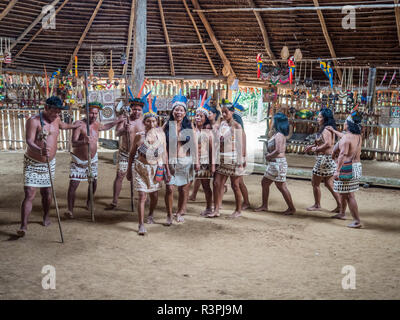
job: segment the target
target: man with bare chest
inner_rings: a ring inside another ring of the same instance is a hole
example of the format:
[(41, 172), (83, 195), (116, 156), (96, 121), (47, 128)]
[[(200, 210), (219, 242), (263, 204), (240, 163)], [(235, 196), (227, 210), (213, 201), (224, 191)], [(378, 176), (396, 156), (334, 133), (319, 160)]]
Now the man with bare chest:
[[(136, 133), (144, 131), (143, 119), (142, 117), (143, 113), (142, 111), (144, 104), (143, 99), (134, 98), (136, 99), (130, 100), (130, 110), (129, 119), (125, 118), (125, 120), (117, 125), (116, 130), (116, 135), (120, 137), (119, 144), (118, 160), (117, 171), (115, 179), (113, 185), (113, 201), (107, 206), (106, 210), (111, 210), (117, 207), (118, 198), (121, 191), (122, 187), (123, 180), (127, 173), (128, 168), (129, 154), (132, 144), (135, 138)], [(127, 140), (129, 135), (129, 141)]]
[[(124, 119), (121, 117), (107, 124), (103, 124), (97, 121), (99, 110), (103, 108), (102, 104), (98, 102), (93, 102), (89, 104), (89, 114), (85, 119), (76, 121), (75, 123), (80, 125), (73, 131), (72, 140), (72, 145), (73, 149), (71, 153), (70, 174), (70, 182), (68, 192), (68, 209), (65, 213), (65, 216), (69, 218), (73, 218), (73, 213), (76, 189), (77, 189), (81, 181), (87, 181), (89, 177), (89, 164), (88, 143), (90, 147), (91, 171), (93, 182), (93, 196), (95, 192), (97, 185), (98, 164), (97, 145), (99, 135), (99, 131), (109, 130)], [(89, 208), (90, 195), (88, 187), (87, 207)], [(87, 121), (89, 121), (89, 127), (90, 135), (87, 134)]]
[(61, 130), (77, 128), (79, 126), (67, 124), (62, 122), (59, 116), (62, 110), (68, 109), (68, 107), (64, 107), (60, 98), (54, 96), (46, 100), (46, 104), (44, 110), (38, 115), (33, 116), (29, 118), (26, 124), (26, 140), (27, 148), (24, 157), (24, 190), (25, 196), (21, 208), (21, 224), (20, 228), (16, 233), (22, 237), (26, 234), (28, 221), (29, 216), (32, 210), (32, 205), (36, 192), (36, 188), (40, 188), (40, 192), (42, 197), (42, 206), (44, 211), (43, 220), (43, 225), (46, 226), (50, 225), (49, 211), (52, 199), (50, 175), (48, 170), (47, 161), (49, 161), (52, 177), (54, 180), (56, 160), (57, 142), (60, 128)]

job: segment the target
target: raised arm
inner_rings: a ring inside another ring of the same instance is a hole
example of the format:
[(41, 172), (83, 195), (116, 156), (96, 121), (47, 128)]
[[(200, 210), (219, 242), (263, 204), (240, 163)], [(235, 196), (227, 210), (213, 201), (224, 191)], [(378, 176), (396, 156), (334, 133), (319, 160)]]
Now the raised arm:
[(72, 123), (74, 124), (70, 124), (63, 122), (60, 118), (59, 123), (59, 129), (64, 130), (74, 129), (79, 127), (80, 125), (80, 123), (76, 122)]
[[(72, 138), (72, 147), (77, 148), (75, 147), (80, 147), (89, 143), (89, 139), (87, 136), (86, 130), (82, 130), (82, 121), (77, 121), (75, 122), (80, 124), (78, 128), (73, 129)], [(81, 134), (83, 135), (83, 139), (81, 140), (79, 140), (79, 138)]]
[(113, 120), (113, 121), (106, 124), (104, 124), (100, 123), (99, 130), (100, 131), (104, 131), (109, 130), (120, 123), (123, 123), (124, 119), (125, 119), (124, 116), (121, 116), (116, 119)]
[(334, 127), (329, 126), (327, 127), (326, 128), (326, 129), (333, 133), (340, 138), (342, 138), (345, 134), (346, 133), (340, 132), (338, 131), (333, 128)]

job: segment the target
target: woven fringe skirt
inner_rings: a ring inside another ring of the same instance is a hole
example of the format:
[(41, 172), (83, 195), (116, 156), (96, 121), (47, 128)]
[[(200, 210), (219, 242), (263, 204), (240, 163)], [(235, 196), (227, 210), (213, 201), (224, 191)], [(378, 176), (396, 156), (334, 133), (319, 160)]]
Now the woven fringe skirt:
[(264, 177), (269, 179), (270, 180), (278, 182), (285, 182), (287, 173), (288, 165), (286, 159), (287, 158), (275, 158), (274, 161), (269, 162), (266, 171), (264, 175)]
[[(69, 178), (71, 179), (69, 180), (80, 181), (87, 181), (88, 179), (89, 173), (89, 169), (88, 160), (82, 160), (78, 158), (78, 157), (71, 153), (70, 174)], [(96, 153), (94, 157), (91, 160), (91, 169), (92, 177), (93, 179), (97, 179), (98, 173), (98, 154)]]
[(167, 183), (168, 185), (183, 186), (189, 183), (194, 180), (194, 175), (195, 177), (194, 170), (193, 161), (192, 157), (184, 157), (182, 158), (170, 159), (169, 168), (171, 176), (171, 180)]
[(319, 155), (316, 157), (316, 161), (312, 171), (313, 174), (317, 176), (326, 177), (333, 176), (337, 166), (333, 159), (331, 155)]
[(136, 159), (133, 165), (133, 178), (135, 182), (135, 190), (147, 193), (151, 193), (157, 191), (161, 189), (161, 182), (156, 181), (156, 173), (158, 165), (156, 164), (145, 164), (137, 159)]
[[(38, 161), (31, 158), (24, 154), (24, 167), (23, 171), (24, 177), (24, 186), (31, 187), (46, 188), (51, 187), (51, 183), (47, 163), (43, 163)], [(56, 163), (56, 159), (54, 157), (50, 162), (50, 169), (54, 181)]]
[(361, 180), (362, 172), (362, 165), (359, 161), (359, 163), (353, 163), (353, 172), (352, 170), (353, 178), (350, 180), (334, 180), (334, 191), (338, 193), (349, 193), (354, 192), (359, 190), (360, 178)]

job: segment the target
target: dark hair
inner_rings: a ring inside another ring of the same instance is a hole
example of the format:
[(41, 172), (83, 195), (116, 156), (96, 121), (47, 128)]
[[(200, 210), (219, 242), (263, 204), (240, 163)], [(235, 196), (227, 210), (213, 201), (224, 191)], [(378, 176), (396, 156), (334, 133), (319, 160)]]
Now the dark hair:
[(241, 116), (236, 113), (233, 114), (233, 119), (241, 125), (242, 129), (244, 129), (244, 126), (243, 121)]
[(337, 127), (336, 124), (332, 110), (331, 110), (327, 108), (322, 108), (320, 111), (321, 114), (323, 118), (324, 122), (321, 128), (320, 129), (319, 133), (323, 133), (321, 132), (326, 128), (324, 127), (330, 126), (334, 128), (336, 131)]
[(57, 108), (62, 107), (62, 101), (59, 97), (55, 96), (53, 96), (49, 98), (46, 101), (46, 105), (49, 107)]
[(357, 112), (351, 115), (353, 122), (348, 120), (346, 120), (349, 131), (354, 134), (361, 134), (362, 125), (361, 127), (362, 115)]
[(274, 120), (274, 127), (276, 131), (281, 133), (286, 136), (288, 136), (289, 132), (289, 124), (287, 116), (280, 112), (279, 112), (275, 114), (273, 118)]
[[(170, 115), (170, 116), (164, 129), (165, 134), (166, 138), (167, 146), (167, 150), (169, 150), (169, 143), (170, 139), (169, 134), (169, 129), (170, 123), (171, 121), (175, 121), (173, 114), (174, 109), (178, 106), (182, 106), (181, 105), (177, 105), (171, 110)], [(181, 129), (193, 129), (192, 124), (188, 117), (186, 112), (185, 116), (182, 121), (182, 125)], [(190, 141), (190, 137), (188, 135), (185, 140), (180, 143), (185, 144)], [(170, 138), (177, 139), (176, 135), (175, 137), (172, 137)]]
[(218, 117), (219, 119), (221, 113), (220, 112), (217, 108), (214, 107), (210, 107), (210, 111), (214, 113), (215, 115), (216, 113), (216, 120), (218, 120)]

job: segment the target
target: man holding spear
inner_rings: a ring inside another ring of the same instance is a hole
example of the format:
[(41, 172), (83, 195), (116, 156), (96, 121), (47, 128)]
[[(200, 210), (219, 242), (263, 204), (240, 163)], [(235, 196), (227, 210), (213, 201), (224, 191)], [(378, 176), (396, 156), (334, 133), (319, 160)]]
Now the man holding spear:
[[(68, 192), (68, 209), (65, 213), (65, 216), (69, 218), (73, 218), (73, 213), (75, 198), (75, 193), (81, 181), (85, 181), (89, 180), (89, 185), (87, 201), (86, 205), (88, 210), (93, 208), (90, 204), (97, 187), (98, 160), (97, 151), (97, 144), (99, 136), (99, 131), (103, 131), (108, 130), (124, 120), (122, 116), (108, 124), (103, 124), (97, 121), (99, 110), (103, 108), (102, 104), (98, 102), (93, 102), (89, 104), (89, 113), (85, 119), (76, 121), (74, 124), (78, 125), (78, 128), (74, 129), (72, 137), (72, 145), (73, 149), (71, 153), (70, 176), (70, 182)], [(87, 129), (89, 125), (89, 133)]]
[[(131, 97), (129, 100), (129, 108), (124, 107), (125, 120), (116, 126), (116, 135), (120, 137), (119, 146), (117, 171), (113, 186), (113, 200), (106, 208), (106, 210), (111, 210), (117, 207), (118, 198), (122, 188), (123, 180), (127, 173), (128, 167), (129, 153), (131, 148), (131, 144), (134, 140), (136, 133), (144, 131), (143, 118), (142, 119), (143, 114), (142, 110), (144, 106), (144, 102), (150, 92), (140, 99), (140, 96), (143, 90), (146, 81), (145, 79), (138, 94), (138, 98), (134, 98), (129, 86), (127, 86), (127, 92), (129, 91)], [(133, 182), (130, 180), (131, 200), (131, 211), (134, 212), (133, 201)]]
[(21, 224), (20, 228), (17, 232), (18, 236), (23, 237), (27, 231), (28, 218), (32, 210), (32, 205), (36, 192), (36, 188), (40, 188), (40, 192), (42, 197), (42, 206), (44, 211), (43, 220), (43, 226), (50, 226), (49, 211), (52, 199), (52, 179), (54, 179), (56, 161), (55, 157), (57, 149), (57, 142), (60, 130), (78, 128), (77, 124), (73, 125), (67, 124), (62, 122), (59, 116), (62, 110), (68, 109), (68, 107), (64, 107), (60, 98), (54, 96), (47, 99), (44, 110), (38, 115), (33, 116), (29, 118), (26, 124), (26, 140), (27, 148), (24, 157), (24, 192), (25, 196), (21, 208)]

